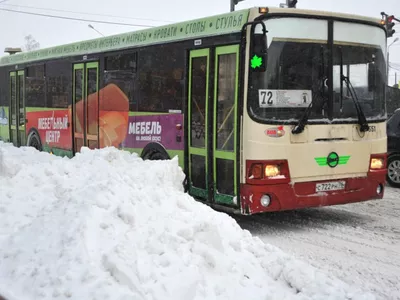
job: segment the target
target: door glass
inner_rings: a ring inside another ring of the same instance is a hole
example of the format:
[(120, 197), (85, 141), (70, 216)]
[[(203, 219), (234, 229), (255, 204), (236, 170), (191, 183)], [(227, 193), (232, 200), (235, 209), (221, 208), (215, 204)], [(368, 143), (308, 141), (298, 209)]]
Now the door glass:
[(234, 178), (235, 180), (234, 165), (235, 161), (234, 160), (230, 160), (219, 158), (217, 158), (216, 161), (217, 185), (216, 183), (217, 191), (217, 193), (227, 195), (234, 195)]
[[(196, 148), (201, 148), (205, 149), (206, 141), (206, 106), (207, 84), (207, 56), (197, 57), (192, 59), (191, 80), (191, 93), (190, 98), (191, 116), (190, 120), (191, 120), (190, 146)], [(192, 185), (197, 188), (203, 189), (207, 189), (206, 178), (206, 153), (192, 154), (190, 155), (191, 171), (191, 177)]]
[(18, 146), (25, 145), (25, 129), (24, 124), (25, 126), (25, 121), (24, 92), (24, 76), (22, 72), (22, 75), (18, 75), (18, 124), (18, 128), (19, 142)]
[(217, 113), (217, 150), (234, 151), (234, 117), (235, 99), (236, 83), (235, 85), (236, 77), (236, 53), (218, 55), (218, 74)]
[(192, 174), (191, 172), (192, 185), (197, 188), (204, 189), (208, 188), (207, 187), (206, 182), (206, 168), (205, 170), (206, 164), (206, 157), (204, 156), (196, 155), (192, 154), (191, 157), (191, 162)]
[(87, 110), (87, 118), (88, 134), (97, 136), (98, 130), (98, 100), (97, 77), (97, 68), (89, 68), (87, 74), (88, 74), (87, 81), (87, 93), (88, 97), (87, 102), (88, 109)]
[(17, 90), (16, 83), (16, 76), (10, 76), (10, 96), (11, 104), (10, 102), (11, 116), (11, 123), (10, 121), (11, 126), (10, 135), (11, 133), (10, 139), (12, 143), (16, 146), (18, 145), (17, 124), (17, 99), (16, 88)]
[(75, 132), (78, 133), (83, 133), (82, 126), (81, 124), (83, 124), (84, 108), (82, 99), (83, 97), (82, 85), (83, 75), (83, 70), (79, 69), (75, 71), (75, 98), (74, 96), (75, 102), (75, 113), (74, 124)]
[(192, 59), (192, 74), (191, 105), (191, 146), (198, 148), (205, 148), (205, 133), (206, 127), (205, 111), (206, 103), (207, 71), (207, 57), (197, 57)]
[(11, 100), (11, 124), (12, 126), (16, 126), (17, 124), (17, 117), (16, 112), (17, 108), (16, 93), (16, 78), (15, 76), (11, 76), (10, 78)]
[(220, 54), (217, 58), (217, 74), (216, 125), (216, 132), (215, 136), (216, 142), (216, 148), (217, 152), (215, 153), (216, 159), (216, 184), (217, 194), (234, 195), (235, 165), (235, 157), (221, 152), (234, 152), (235, 146), (235, 136), (234, 132), (235, 126), (235, 108), (236, 86), (236, 53), (230, 53), (228, 54)]
[(24, 76), (22, 75), (18, 75), (18, 88), (19, 112), (19, 123), (18, 125), (20, 126), (25, 124), (25, 118), (24, 99)]

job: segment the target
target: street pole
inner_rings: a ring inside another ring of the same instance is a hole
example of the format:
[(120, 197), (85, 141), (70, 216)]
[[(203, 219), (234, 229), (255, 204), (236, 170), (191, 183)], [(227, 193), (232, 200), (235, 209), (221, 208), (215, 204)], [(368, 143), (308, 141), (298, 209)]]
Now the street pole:
[(230, 0), (230, 10), (232, 13), (235, 9), (235, 5), (236, 5), (240, 2), (245, 0)]
[(392, 45), (398, 41), (399, 41), (399, 39), (397, 36), (392, 43), (387, 47), (387, 85), (389, 85), (389, 72), (390, 68), (389, 63), (390, 62), (389, 59), (389, 50)]
[(389, 62), (389, 50), (387, 53), (387, 85), (389, 85), (389, 69), (390, 71)]
[(95, 28), (90, 24), (88, 24), (88, 27), (95, 31), (99, 34), (104, 37), (104, 34), (103, 34)]

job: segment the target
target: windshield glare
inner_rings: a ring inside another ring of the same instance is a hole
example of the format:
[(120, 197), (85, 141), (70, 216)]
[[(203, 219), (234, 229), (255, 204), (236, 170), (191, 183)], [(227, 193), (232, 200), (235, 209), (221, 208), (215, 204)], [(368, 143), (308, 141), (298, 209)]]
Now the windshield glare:
[[(313, 102), (309, 120), (328, 120), (328, 88), (328, 24), (326, 20), (317, 20), (301, 18), (277, 18), (264, 21), (268, 31), (268, 59), (266, 72), (250, 72), (249, 89), (249, 111), (252, 116), (261, 121), (295, 122), (303, 115), (309, 104)], [(343, 74), (348, 77), (356, 92), (367, 119), (380, 118), (385, 114), (384, 98), (385, 46), (386, 41), (384, 33), (381, 29), (365, 25), (339, 22), (335, 22), (334, 26), (333, 71), (333, 118), (338, 119), (352, 119), (357, 120), (357, 113), (353, 100), (349, 94), (345, 83), (343, 83), (343, 99), (340, 93), (340, 63), (343, 62)], [(375, 84), (373, 88), (368, 87), (368, 67), (372, 62), (376, 67)]]
[[(333, 105), (334, 109), (333, 114), (334, 118), (353, 118), (356, 114), (356, 110), (349, 90), (343, 82), (343, 94), (341, 98), (340, 85), (340, 65), (343, 64), (343, 75), (348, 77), (355, 91), (364, 113), (367, 118), (382, 118), (385, 114), (384, 98), (385, 88), (385, 52), (386, 44), (384, 35), (381, 29), (374, 27), (358, 24), (339, 22), (335, 22), (334, 27), (333, 71), (334, 101)], [(369, 68), (371, 64), (376, 66), (374, 87), (369, 89), (368, 74)]]

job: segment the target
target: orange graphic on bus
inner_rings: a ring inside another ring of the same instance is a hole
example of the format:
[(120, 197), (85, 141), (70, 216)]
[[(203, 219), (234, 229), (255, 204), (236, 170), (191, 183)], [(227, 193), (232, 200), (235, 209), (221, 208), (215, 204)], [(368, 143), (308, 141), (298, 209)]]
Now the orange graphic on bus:
[[(109, 146), (118, 147), (126, 137), (128, 124), (129, 110), (129, 100), (123, 91), (116, 84), (109, 84), (98, 92), (92, 93), (88, 96), (86, 101), (79, 100), (75, 106), (75, 122), (74, 126), (75, 140), (78, 151), (83, 144), (83, 128), (85, 108), (83, 104), (86, 104), (87, 123), (86, 132), (89, 148), (101, 148)], [(97, 138), (99, 142), (97, 146)]]

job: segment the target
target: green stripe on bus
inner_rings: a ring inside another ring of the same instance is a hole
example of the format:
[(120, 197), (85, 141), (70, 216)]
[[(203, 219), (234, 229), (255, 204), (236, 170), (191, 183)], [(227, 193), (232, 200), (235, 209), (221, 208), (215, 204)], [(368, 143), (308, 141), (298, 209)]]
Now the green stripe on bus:
[(34, 112), (49, 111), (64, 110), (68, 110), (68, 108), (58, 108), (42, 107), (25, 107), (25, 111), (28, 112)]
[(52, 154), (56, 156), (64, 157), (73, 158), (73, 152), (72, 150), (68, 150), (54, 147), (50, 147), (46, 144), (42, 146), (44, 152), (47, 152)]
[(189, 189), (189, 194), (195, 197), (195, 198), (198, 197), (202, 199), (202, 200), (207, 199), (208, 199), (208, 191), (203, 189), (198, 188), (191, 186)]
[(129, 116), (142, 116), (163, 115), (168, 114), (168, 112), (143, 112), (133, 111), (129, 111)]
[(5, 56), (0, 59), (0, 66), (20, 63), (81, 55), (85, 55), (100, 52), (106, 52), (140, 46), (150, 45), (196, 38), (217, 35), (228, 34), (241, 31), (242, 27), (247, 21), (250, 9), (245, 9), (219, 15), (162, 26), (100, 38), (62, 45), (44, 49), (20, 53), (9, 56)]
[[(314, 158), (318, 165), (321, 166), (328, 166), (327, 157), (316, 157), (318, 158)], [(339, 160), (338, 165), (343, 165), (347, 164), (350, 158), (350, 156), (342, 156), (338, 158), (340, 159)]]

